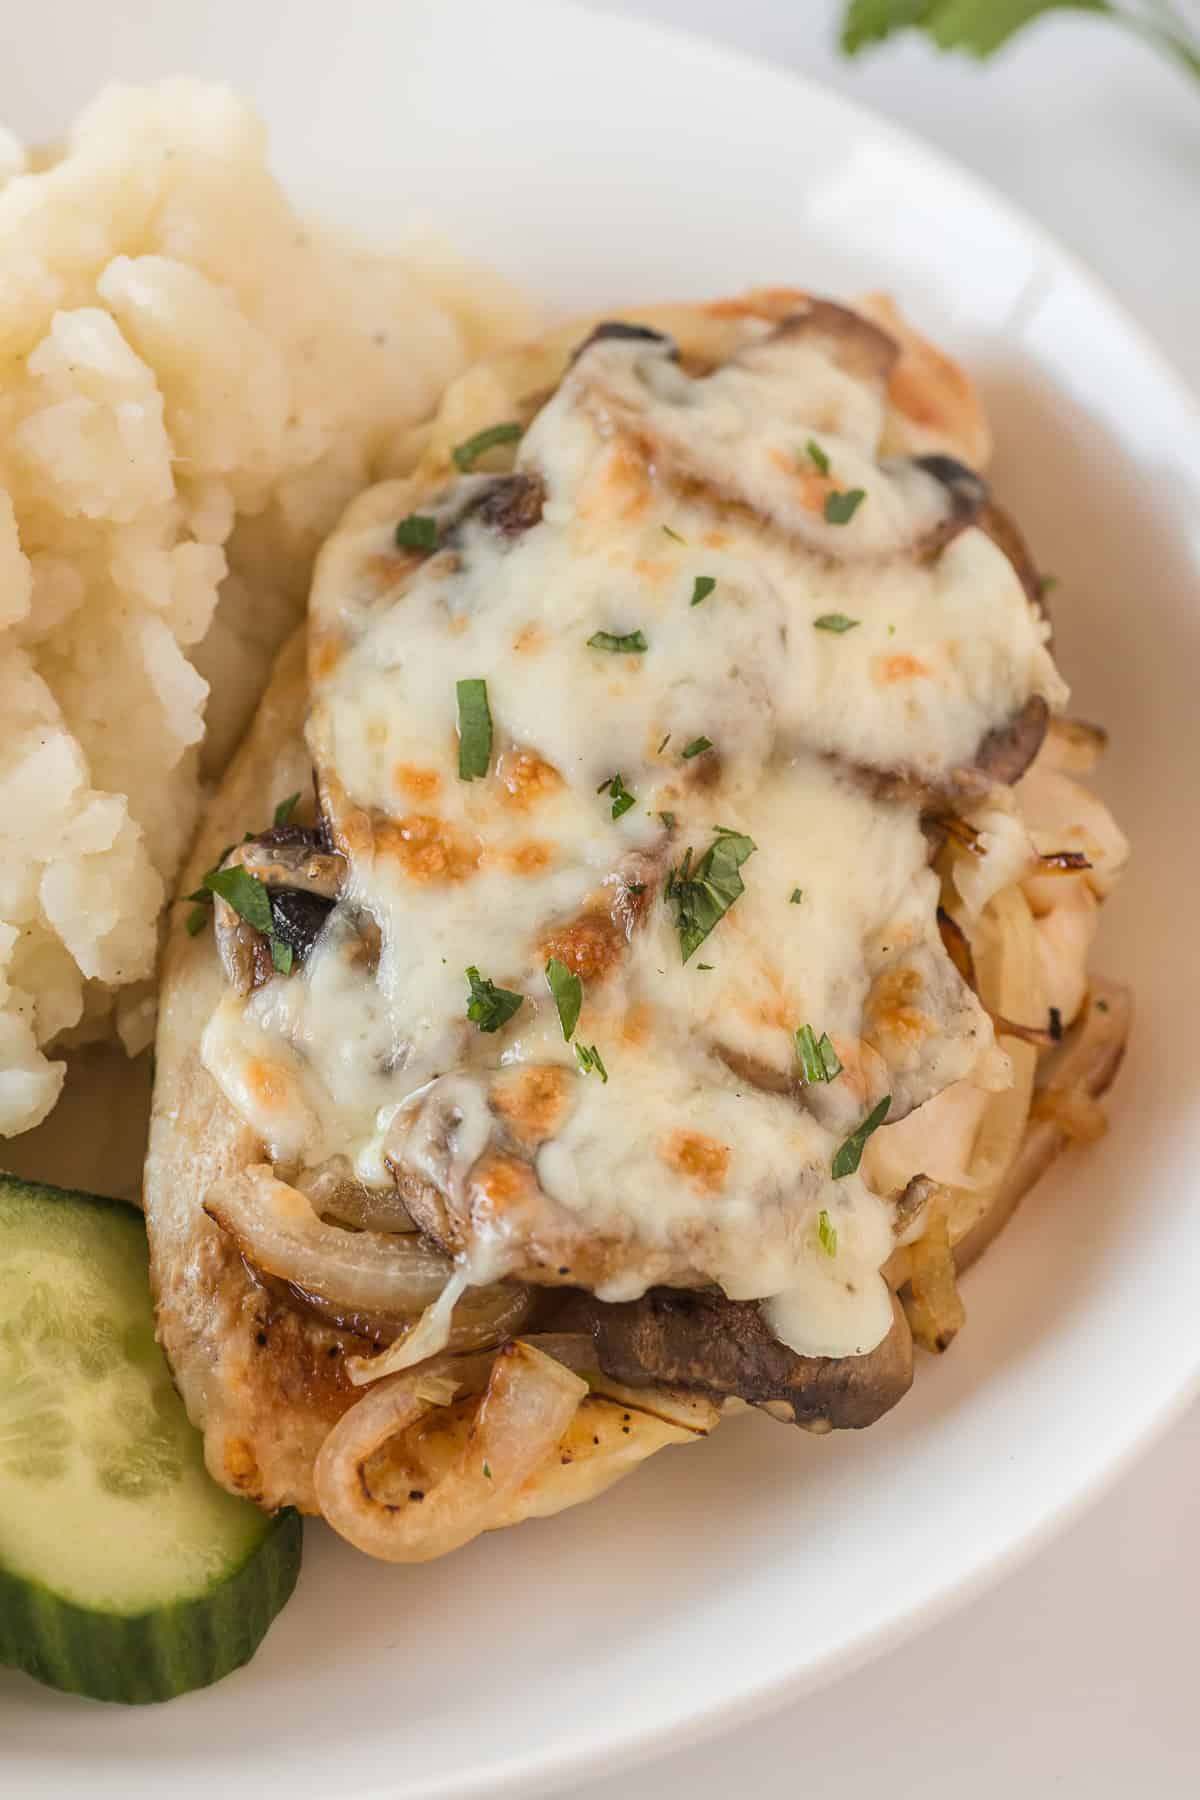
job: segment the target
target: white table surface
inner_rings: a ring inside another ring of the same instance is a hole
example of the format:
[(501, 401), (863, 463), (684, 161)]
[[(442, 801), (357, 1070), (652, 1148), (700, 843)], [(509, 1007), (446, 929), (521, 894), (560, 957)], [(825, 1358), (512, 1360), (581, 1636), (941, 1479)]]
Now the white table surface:
[[(986, 1596), (895, 1652), (769, 1720), (642, 1768), (576, 1789), (581, 1800), (653, 1800), (676, 1794), (707, 1800), (752, 1793), (756, 1800), (875, 1800), (882, 1793), (904, 1800), (1195, 1800), (1200, 1793), (1200, 1692), (1196, 1644), (1200, 1604), (1200, 1407), (1065, 1536)], [(1037, 217), (1107, 281), (1197, 388), (1200, 374), (1200, 91), (1110, 24), (1080, 14), (1052, 16), (983, 68), (911, 41), (846, 64), (832, 48), (838, 7), (829, 0), (591, 0), (598, 9), (625, 11), (705, 33), (823, 80), (939, 144)], [(1053, 1429), (1050, 1397), (1045, 1418), (1030, 1429)]]

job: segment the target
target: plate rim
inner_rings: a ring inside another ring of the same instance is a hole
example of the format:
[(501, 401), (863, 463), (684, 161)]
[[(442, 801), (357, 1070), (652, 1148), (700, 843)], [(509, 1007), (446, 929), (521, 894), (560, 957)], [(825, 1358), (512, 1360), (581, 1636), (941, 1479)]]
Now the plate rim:
[[(1118, 1484), (1140, 1456), (1178, 1420), (1200, 1392), (1200, 1344), (1189, 1372), (1172, 1384), (1100, 1467), (1069, 1495), (1050, 1505), (1023, 1535), (956, 1576), (947, 1577), (926, 1596), (836, 1648), (727, 1697), (696, 1699), (660, 1722), (648, 1719), (617, 1744), (596, 1726), (581, 1743), (533, 1744), (500, 1762), (483, 1759), (420, 1788), (425, 1800), (482, 1800), (516, 1793), (531, 1796), (630, 1770), (750, 1724), (832, 1684), (959, 1611), (1042, 1552)], [(1193, 432), (1200, 427), (1200, 397), (1139, 317), (1082, 256), (979, 173), (914, 130), (809, 74), (684, 26), (594, 7), (582, 0), (520, 0), (527, 11), (552, 10), (574, 16), (585, 29), (624, 37), (632, 44), (688, 59), (691, 67), (713, 77), (732, 70), (798, 96), (819, 95), (856, 135), (868, 132), (930, 170), (952, 178), (969, 201), (976, 201), (1039, 253), (1048, 268), (1077, 282), (1163, 388), (1177, 398)], [(381, 1774), (328, 1789), (330, 1800), (394, 1800), (395, 1790)]]

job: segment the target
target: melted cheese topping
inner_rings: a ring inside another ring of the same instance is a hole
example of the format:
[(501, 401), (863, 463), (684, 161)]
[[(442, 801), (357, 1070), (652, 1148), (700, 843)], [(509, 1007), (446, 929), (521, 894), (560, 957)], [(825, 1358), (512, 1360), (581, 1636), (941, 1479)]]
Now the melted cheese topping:
[[(300, 1169), (345, 1156), (368, 1182), (401, 1174), (443, 1197), (471, 1280), (556, 1264), (609, 1300), (634, 1297), (655, 1281), (717, 1281), (734, 1299), (770, 1298), (772, 1327), (801, 1354), (850, 1355), (875, 1346), (893, 1318), (880, 1268), (894, 1246), (892, 1198), (830, 1168), (838, 1146), (885, 1093), (897, 1118), (957, 1081), (997, 1078), (989, 1023), (944, 956), (936, 925), (937, 892), (914, 798), (883, 798), (872, 769), (944, 781), (1035, 691), (1062, 700), (1044, 633), (1008, 560), (982, 531), (968, 527), (940, 546), (947, 490), (917, 463), (878, 461), (883, 396), (815, 344), (764, 341), (703, 381), (684, 375), (662, 344), (599, 340), (582, 355), (524, 437), (516, 467), (542, 483), (541, 519), (507, 535), (478, 504), (495, 480), (468, 475), (416, 508), (439, 519), (442, 549), (425, 559), (395, 550), (391, 526), (350, 530), (327, 549), (317, 594), (311, 744), (350, 875), (337, 909), (303, 967), (219, 1008), (204, 1037), (204, 1061), (278, 1163)], [(740, 871), (746, 889), (686, 964), (664, 880), (689, 845), (699, 858), (719, 827), (746, 834), (757, 847)], [(487, 777), (457, 778), (456, 681), (484, 677), (496, 734)], [(551, 954), (581, 974), (585, 994), (575, 1042), (599, 1047), (609, 1080), (580, 1071), (543, 977)], [(485, 1035), (466, 1019), (468, 965), (525, 1000), (504, 1030)], [(828, 1086), (800, 1088), (793, 1033), (805, 1022), (831, 1037), (845, 1070)], [(859, 488), (865, 496), (845, 526), (825, 519), (826, 497)], [(645, 634), (643, 655), (589, 647), (595, 632)], [(618, 773), (637, 803), (615, 821), (605, 784)], [(841, 634), (817, 624), (835, 613), (857, 621)], [(364, 942), (363, 919), (379, 927), (377, 960)], [(698, 575), (717, 585), (693, 606)], [(817, 437), (829, 472), (805, 449)]]

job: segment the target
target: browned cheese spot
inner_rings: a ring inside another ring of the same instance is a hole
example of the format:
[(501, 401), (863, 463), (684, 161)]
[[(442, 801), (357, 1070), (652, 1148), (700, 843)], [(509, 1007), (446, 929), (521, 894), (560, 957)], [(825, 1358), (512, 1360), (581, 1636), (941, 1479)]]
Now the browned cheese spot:
[(515, 1138), (525, 1147), (532, 1148), (558, 1132), (567, 1114), (569, 1102), (568, 1077), (562, 1068), (552, 1066), (503, 1069), (495, 1078), (491, 1092), (491, 1106), (504, 1119)]
[(451, 824), (433, 815), (413, 814), (399, 820), (377, 820), (374, 830), (374, 846), (377, 854), (394, 857), (409, 878), (422, 884), (459, 883), (476, 873), (480, 862), (479, 845)]
[(520, 747), (505, 750), (497, 761), (497, 775), (512, 804), (522, 810), (528, 810), (560, 789), (564, 783), (557, 769), (532, 748)]
[(540, 953), (545, 961), (553, 957), (561, 961), (587, 985), (603, 979), (617, 963), (625, 946), (625, 934), (621, 924), (606, 911), (596, 909), (584, 913), (578, 918), (551, 931), (541, 940)]
[(718, 1193), (724, 1185), (730, 1160), (729, 1147), (701, 1133), (678, 1129), (669, 1136), (662, 1150), (663, 1158), (669, 1166), (690, 1180), (705, 1193)]

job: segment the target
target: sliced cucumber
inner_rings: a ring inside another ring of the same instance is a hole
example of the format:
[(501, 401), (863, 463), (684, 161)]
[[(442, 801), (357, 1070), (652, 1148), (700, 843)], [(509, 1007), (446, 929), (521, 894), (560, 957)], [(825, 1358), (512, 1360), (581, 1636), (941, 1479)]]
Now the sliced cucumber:
[(301, 1552), (301, 1520), (291, 1511), (273, 1519), (221, 1489), (204, 1468), (201, 1438), (189, 1423), (154, 1335), (145, 1232), (140, 1214), (125, 1204), (0, 1176), (0, 1664), (15, 1665), (47, 1684), (99, 1699), (135, 1703), (163, 1700), (219, 1679), (249, 1659), (296, 1584)]

